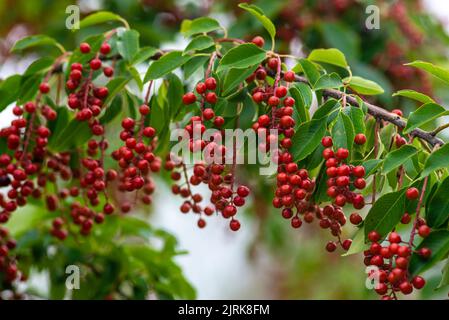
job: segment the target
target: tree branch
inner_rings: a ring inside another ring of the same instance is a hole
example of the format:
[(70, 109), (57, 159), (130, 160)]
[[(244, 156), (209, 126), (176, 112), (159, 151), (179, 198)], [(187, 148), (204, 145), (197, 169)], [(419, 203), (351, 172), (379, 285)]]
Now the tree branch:
[[(402, 129), (406, 126), (407, 122), (397, 115), (386, 110), (378, 106), (371, 104), (367, 102), (364, 102), (368, 109), (368, 113), (377, 119), (383, 120), (393, 124)], [(436, 137), (430, 132), (425, 131), (417, 128), (411, 131), (409, 135), (420, 138), (426, 141), (433, 147), (437, 145), (444, 145), (444, 142), (440, 139)], [(327, 97), (331, 97), (337, 99), (341, 99), (345, 94), (339, 90), (329, 89), (324, 89), (323, 92), (323, 96)], [(360, 107), (357, 99), (351, 96), (346, 96), (347, 103), (355, 107)], [(301, 82), (310, 85), (310, 84), (306, 78), (296, 75), (295, 77), (297, 82)]]

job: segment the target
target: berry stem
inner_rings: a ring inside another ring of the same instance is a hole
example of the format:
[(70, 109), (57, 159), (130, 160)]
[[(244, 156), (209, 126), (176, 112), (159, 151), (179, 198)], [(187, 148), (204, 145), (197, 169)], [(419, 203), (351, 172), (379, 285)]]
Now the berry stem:
[(416, 215), (414, 221), (412, 230), (410, 234), (409, 245), (410, 248), (412, 248), (415, 235), (416, 235), (416, 229), (418, 222), (422, 205), (424, 198), (428, 182), (428, 180), (429, 176), (426, 176), (424, 180), (420, 196), (416, 211)]
[[(374, 133), (374, 155), (375, 159), (377, 159), (379, 150), (379, 138), (380, 120), (378, 119), (376, 119), (376, 123)], [(377, 189), (376, 182), (376, 174), (374, 174), (373, 177), (372, 187), (373, 187), (371, 204), (374, 204), (376, 200), (376, 193)]]
[[(273, 93), (275, 93), (278, 87), (281, 75), (281, 59), (278, 54), (276, 57), (276, 58), (278, 62), (277, 65), (277, 69), (274, 81), (273, 89)], [(275, 114), (276, 108), (274, 105), (272, 108), (272, 126), (274, 129), (275, 121)]]

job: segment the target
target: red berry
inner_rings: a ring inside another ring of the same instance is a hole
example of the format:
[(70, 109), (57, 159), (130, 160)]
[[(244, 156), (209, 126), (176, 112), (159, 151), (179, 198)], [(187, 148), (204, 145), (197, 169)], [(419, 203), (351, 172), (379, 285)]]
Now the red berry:
[(206, 92), (207, 89), (205, 84), (203, 82), (199, 82), (196, 86), (196, 90), (198, 94), (202, 94)]
[(191, 92), (187, 92), (189, 93), (184, 94), (182, 99), (183, 103), (183, 104), (187, 105), (192, 104), (196, 102), (196, 96)]
[(330, 241), (326, 244), (326, 250), (329, 252), (334, 252), (336, 250), (337, 246), (335, 243), (336, 242)]
[(102, 63), (100, 59), (96, 58), (90, 61), (90, 66), (92, 70), (97, 70), (101, 68)]
[(403, 281), (399, 286), (400, 291), (404, 294), (407, 295), (413, 292), (413, 288), (412, 284), (406, 281)]
[(357, 213), (352, 213), (350, 216), (350, 222), (354, 225), (359, 225), (363, 220), (361, 216)]
[(273, 70), (276, 70), (278, 67), (279, 63), (278, 58), (270, 58), (268, 61), (268, 67)]
[(399, 243), (401, 242), (401, 238), (399, 234), (395, 232), (391, 232), (388, 238), (389, 242), (392, 243)]
[(287, 92), (287, 88), (284, 86), (280, 86), (276, 88), (275, 92), (275, 96), (279, 98), (282, 98), (286, 96)]
[(370, 231), (368, 235), (368, 239), (372, 242), (378, 242), (380, 239), (380, 235), (379, 233), (375, 231)]
[(327, 136), (322, 138), (321, 143), (325, 148), (329, 148), (332, 147), (333, 143), (333, 141), (331, 137), (329, 136)]
[(343, 159), (341, 160), (348, 158), (349, 154), (349, 153), (348, 149), (343, 148), (339, 148), (336, 153), (336, 157), (339, 159)]
[(209, 90), (215, 90), (217, 85), (215, 78), (211, 77), (210, 77), (205, 80), (205, 85), (208, 91)]
[(412, 283), (415, 288), (419, 290), (420, 289), (424, 287), (426, 283), (425, 279), (419, 276), (415, 276), (412, 280)]
[(431, 231), (431, 228), (426, 225), (423, 225), (418, 228), (418, 233), (421, 237), (425, 238), (428, 237)]
[(44, 82), (40, 84), (39, 89), (41, 93), (45, 94), (49, 92), (50, 91), (50, 87), (48, 83)]
[(233, 219), (232, 221), (231, 219), (230, 225), (230, 229), (233, 231), (238, 231), (240, 228), (240, 222), (237, 220)]
[(203, 116), (205, 120), (210, 120), (215, 116), (214, 111), (210, 108), (206, 108), (203, 112)]
[(150, 110), (150, 107), (147, 105), (144, 104), (139, 107), (139, 112), (141, 115), (145, 115), (149, 114)]
[(396, 147), (399, 148), (403, 145), (407, 144), (407, 141), (402, 136), (398, 135), (396, 135), (395, 140)]
[(403, 224), (407, 224), (410, 223), (411, 219), (411, 217), (408, 213), (404, 213), (404, 214), (401, 219), (401, 223)]
[(210, 92), (208, 93), (207, 93), (205, 98), (207, 102), (211, 104), (215, 104), (217, 101), (217, 96), (214, 92)]
[(107, 77), (112, 77), (114, 72), (114, 69), (110, 67), (105, 67), (103, 70), (104, 75)]
[(81, 43), (79, 47), (81, 52), (85, 54), (89, 53), (91, 49), (89, 44), (87, 43)]
[(264, 39), (260, 36), (257, 36), (255, 37), (250, 41), (254, 44), (259, 47), (263, 47), (265, 43)]
[(426, 259), (430, 258), (430, 257), (432, 253), (432, 252), (429, 248), (423, 247), (425, 248), (422, 248), (418, 250), (418, 254), (423, 258)]
[(107, 43), (106, 42), (102, 44), (100, 48), (100, 52), (104, 55), (105, 55), (109, 54), (111, 50), (111, 46)]
[(361, 178), (365, 176), (365, 168), (362, 166), (357, 166), (353, 168), (352, 173), (355, 177), (357, 177)]
[(223, 117), (219, 116), (217, 116), (216, 118), (215, 116), (214, 122), (213, 120), (214, 126), (219, 127), (223, 126), (225, 121)]
[(199, 219), (197, 223), (198, 227), (200, 228), (204, 228), (206, 225), (206, 221), (203, 219)]
[(293, 82), (295, 79), (295, 73), (292, 71), (288, 71), (284, 73), (284, 80), (287, 82)]
[(252, 97), (254, 101), (254, 102), (259, 103), (260, 103), (264, 101), (264, 96), (262, 92), (255, 92), (252, 96)]
[(350, 249), (351, 244), (352, 246), (352, 241), (351, 239), (348, 239), (344, 240), (342, 244), (342, 248), (346, 251)]
[(276, 96), (272, 96), (270, 97), (269, 97), (268, 101), (268, 105), (272, 107), (278, 106), (280, 102), (280, 99)]
[(291, 226), (294, 228), (300, 228), (302, 224), (302, 220), (298, 217), (296, 216), (291, 219)]
[(410, 200), (414, 200), (418, 198), (419, 196), (419, 190), (416, 188), (412, 187), (412, 188), (407, 189), (406, 193), (406, 197)]
[(354, 142), (358, 145), (362, 145), (366, 143), (367, 139), (365, 135), (360, 133), (355, 136)]
[(244, 186), (239, 186), (237, 189), (237, 194), (241, 197), (247, 197), (249, 195), (250, 191), (248, 187)]

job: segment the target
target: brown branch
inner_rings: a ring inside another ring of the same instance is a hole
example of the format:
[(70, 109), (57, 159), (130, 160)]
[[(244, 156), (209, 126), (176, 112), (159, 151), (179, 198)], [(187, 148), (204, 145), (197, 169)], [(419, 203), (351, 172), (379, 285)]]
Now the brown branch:
[[(369, 114), (377, 119), (383, 120), (393, 124), (399, 128), (402, 129), (406, 127), (407, 122), (397, 115), (390, 112), (386, 110), (381, 107), (371, 104), (367, 102), (364, 102), (368, 110)], [(409, 135), (420, 138), (424, 140), (429, 143), (433, 147), (439, 145), (444, 145), (444, 142), (440, 139), (436, 137), (430, 132), (425, 131), (418, 128), (411, 131)], [(342, 98), (345, 94), (339, 90), (331, 89), (325, 89), (322, 96), (334, 98), (338, 100)], [(359, 103), (355, 97), (351, 96), (347, 96), (347, 103), (355, 107), (360, 107)], [(306, 78), (297, 75), (295, 81), (305, 83), (311, 85)]]

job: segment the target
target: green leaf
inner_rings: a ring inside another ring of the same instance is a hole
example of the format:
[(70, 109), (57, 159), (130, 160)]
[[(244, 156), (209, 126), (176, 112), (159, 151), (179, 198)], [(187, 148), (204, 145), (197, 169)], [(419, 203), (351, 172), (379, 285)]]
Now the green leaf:
[(266, 57), (266, 52), (252, 43), (246, 43), (235, 47), (229, 50), (223, 57), (220, 61), (217, 72), (231, 68), (244, 69), (252, 66), (259, 65)]
[(295, 161), (299, 161), (305, 158), (313, 152), (320, 144), (320, 142), (326, 131), (327, 117), (323, 117), (325, 118), (311, 120), (300, 125), (292, 139), (294, 142), (292, 148), (289, 150), (292, 154)]
[(400, 90), (393, 94), (393, 96), (401, 96), (409, 98), (425, 104), (428, 103), (435, 103), (435, 101), (433, 99), (426, 95), (422, 93), (412, 90)]
[(366, 95), (376, 95), (383, 94), (384, 92), (383, 88), (375, 82), (370, 80), (365, 79), (361, 77), (355, 76), (351, 77), (348, 77), (343, 80), (346, 84), (349, 80), (349, 87), (359, 94)]
[(307, 110), (308, 109), (311, 107), (313, 100), (313, 93), (309, 85), (308, 85), (304, 83), (295, 83), (291, 86), (296, 88), (299, 90), (302, 101), (302, 102)]
[(240, 83), (241, 83), (247, 78), (256, 70), (258, 66), (257, 65), (246, 68), (245, 70), (239, 69), (230, 69), (228, 73), (226, 74), (223, 85), (223, 91), (222, 96), (226, 96), (234, 91)]
[(354, 237), (351, 245), (349, 250), (341, 256), (347, 256), (359, 253), (367, 249), (368, 247), (364, 240), (364, 227), (360, 227), (357, 231)]
[(384, 173), (386, 174), (395, 169), (397, 169), (413, 156), (417, 154), (419, 150), (415, 147), (416, 146), (405, 144), (407, 145), (404, 145), (400, 148), (392, 152), (388, 153), (384, 161), (383, 170)]
[(419, 274), (429, 269), (434, 265), (443, 259), (448, 255), (449, 251), (449, 230), (436, 230), (438, 231), (431, 232), (429, 236), (422, 241), (416, 249), (416, 251), (424, 247), (429, 248), (432, 253), (429, 259), (425, 259), (414, 253), (410, 261), (409, 271), (412, 276)]
[(259, 7), (245, 3), (240, 3), (238, 6), (243, 9), (250, 13), (256, 18), (260, 21), (269, 34), (271, 38), (272, 42), (272, 47), (274, 47), (276, 31), (275, 25), (273, 23), (264, 13)]
[(349, 150), (350, 154), (351, 154), (355, 136), (354, 128), (350, 118), (342, 112), (340, 112), (337, 117), (336, 121), (332, 128), (332, 136), (334, 143), (336, 149), (340, 148), (344, 148)]
[(124, 24), (126, 26), (128, 26), (128, 24), (125, 19), (124, 19), (120, 16), (114, 13), (106, 11), (101, 11), (92, 14), (86, 17), (80, 21), (79, 27), (82, 28), (88, 27), (94, 25), (103, 23), (108, 22), (120, 22)]
[(449, 199), (448, 195), (449, 185), (449, 176), (439, 184), (439, 185), (436, 191), (426, 206), (426, 220), (428, 225), (433, 228), (438, 228), (442, 226), (449, 217)]
[(311, 84), (316, 83), (320, 77), (320, 74), (315, 65), (306, 59), (303, 59), (299, 60), (298, 64), (301, 68), (301, 70), (305, 75)]
[(427, 159), (425, 163), (424, 168), (421, 174), (421, 178), (427, 176), (434, 171), (444, 168), (445, 168), (449, 167), (449, 144), (445, 144), (444, 146), (433, 152), (431, 154)]
[(109, 123), (117, 117), (122, 111), (122, 95), (118, 95), (113, 98), (113, 99), (110, 105), (105, 110), (103, 115), (100, 119), (100, 123), (104, 125), (105, 124)]
[(408, 134), (413, 130), (434, 120), (438, 118), (449, 114), (449, 112), (443, 107), (437, 104), (433, 103), (428, 103), (418, 108), (415, 112), (410, 113), (408, 121), (406, 126), (404, 129), (404, 134)]
[(337, 100), (333, 99), (330, 99), (327, 101), (321, 106), (317, 109), (313, 115), (312, 119), (318, 119), (322, 118), (331, 114), (340, 108), (340, 104)]
[(23, 78), (19, 75), (12, 75), (5, 80), (0, 83), (0, 112), (4, 110), (7, 106), (17, 100), (20, 90), (20, 86), (22, 79)]
[(140, 91), (144, 90), (143, 89), (143, 83), (140, 75), (138, 70), (133, 66), (129, 66), (128, 69), (129, 72), (131, 76), (136, 83), (139, 88)]
[(50, 150), (57, 152), (70, 150), (82, 144), (90, 138), (92, 134), (87, 122), (81, 122), (75, 119), (72, 119), (65, 128), (59, 131), (59, 134), (55, 135), (49, 142), (49, 146)]
[(440, 282), (437, 288), (438, 289), (443, 287), (447, 285), (449, 285), (449, 258), (448, 260), (447, 258), (446, 263), (442, 271), (442, 277)]
[(139, 33), (135, 30), (126, 30), (118, 36), (120, 40), (117, 43), (117, 47), (118, 51), (123, 58), (128, 62), (132, 61), (139, 51)]
[(164, 125), (168, 125), (169, 124), (165, 121), (169, 120), (165, 118), (165, 113), (161, 104), (157, 102), (157, 98), (153, 98), (152, 100), (151, 98), (151, 107), (152, 109), (150, 117), (150, 126), (151, 126), (157, 130), (157, 133), (161, 133), (164, 127)]
[(201, 73), (204, 68), (205, 63), (209, 60), (209, 57), (203, 56), (194, 56), (194, 57), (184, 64), (183, 68), (185, 81), (186, 80), (192, 76), (195, 72)]
[(308, 57), (309, 60), (320, 63), (325, 63), (337, 66), (344, 68), (347, 68), (348, 66), (346, 59), (344, 55), (340, 50), (336, 49), (316, 49), (312, 51)]
[(103, 104), (105, 106), (107, 106), (112, 100), (125, 86), (130, 80), (130, 78), (121, 77), (117, 77), (108, 82), (109, 83), (105, 86), (107, 87), (109, 92), (108, 95)]
[(144, 79), (144, 83), (148, 82), (148, 81), (160, 78), (164, 76), (174, 70), (180, 67), (184, 64), (191, 59), (191, 56), (183, 55), (181, 51), (173, 51), (168, 53), (163, 56), (158, 60), (152, 63), (148, 69)]
[(192, 20), (185, 20), (182, 22), (181, 29), (181, 33), (183, 33), (185, 37), (189, 37), (195, 34), (202, 33), (207, 33), (221, 28), (221, 27), (218, 21), (212, 18), (206, 17), (202, 17)]
[(336, 73), (332, 73), (330, 74), (326, 74), (320, 77), (314, 85), (313, 88), (316, 90), (328, 89), (335, 88), (339, 88), (343, 86), (342, 80), (341, 80), (340, 76)]
[(295, 100), (295, 105), (296, 109), (299, 119), (299, 124), (309, 121), (309, 113), (306, 107), (304, 100), (300, 91), (297, 87), (293, 86), (289, 89), (290, 94)]
[(20, 90), (20, 91), (18, 95), (18, 100), (17, 100), (19, 104), (22, 104), (33, 99), (35, 97), (38, 90), (39, 84), (41, 83), (43, 76), (39, 74), (35, 74), (35, 75), (28, 77), (22, 77), (21, 81)]
[(379, 198), (372, 207), (365, 219), (365, 240), (369, 232), (376, 231), (381, 235), (381, 238), (385, 237), (400, 221), (404, 213), (405, 203), (405, 192), (406, 188), (403, 189), (396, 192), (386, 194)]
[(361, 163), (360, 163), (365, 169), (365, 177), (367, 177), (375, 173), (381, 166), (383, 162), (383, 160), (379, 159), (369, 159), (371, 160), (364, 161)]
[(179, 77), (171, 73), (168, 74), (166, 79), (168, 87), (167, 90), (167, 100), (170, 113), (170, 120), (178, 113), (180, 107), (182, 107), (183, 84)]
[(64, 52), (65, 51), (62, 45), (59, 43), (54, 39), (48, 36), (44, 35), (33, 35), (21, 39), (17, 41), (14, 45), (11, 50), (13, 53), (34, 47), (41, 46), (53, 46), (57, 48), (62, 52)]
[(208, 36), (203, 35), (199, 35), (193, 39), (192, 40), (187, 46), (184, 51), (186, 53), (190, 51), (197, 51), (206, 49), (214, 45), (215, 44), (212, 38)]
[(24, 74), (24, 76), (30, 76), (35, 74), (36, 73), (43, 72), (49, 70), (53, 63), (54, 63), (54, 59), (50, 57), (44, 57), (39, 59), (38, 59), (31, 63), (27, 69)]
[(352, 106), (348, 106), (343, 109), (344, 114), (345, 114), (350, 118), (353, 125), (354, 126), (355, 134), (364, 133), (365, 131), (365, 115), (361, 108), (359, 108)]
[(130, 63), (131, 65), (135, 65), (145, 61), (150, 58), (154, 56), (158, 51), (159, 50), (153, 47), (142, 47), (137, 53), (134, 57)]
[(406, 65), (418, 68), (427, 72), (438, 78), (443, 81), (449, 84), (449, 70), (443, 68), (438, 66), (436, 66), (431, 63), (426, 62), (422, 61), (414, 61), (414, 62), (406, 64)]

